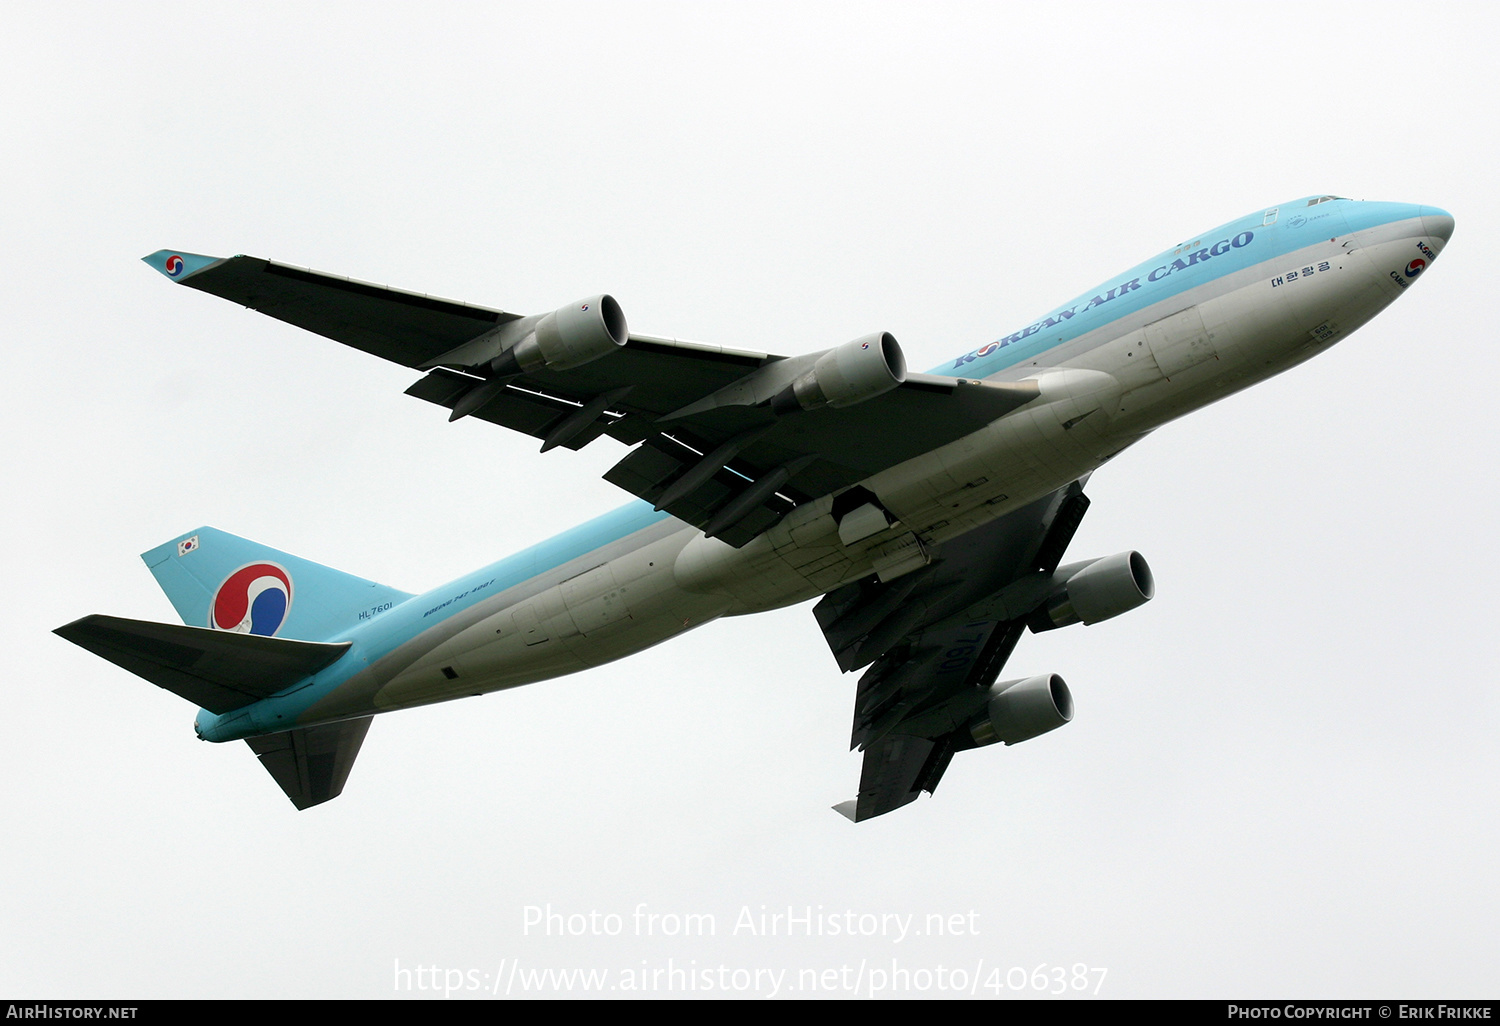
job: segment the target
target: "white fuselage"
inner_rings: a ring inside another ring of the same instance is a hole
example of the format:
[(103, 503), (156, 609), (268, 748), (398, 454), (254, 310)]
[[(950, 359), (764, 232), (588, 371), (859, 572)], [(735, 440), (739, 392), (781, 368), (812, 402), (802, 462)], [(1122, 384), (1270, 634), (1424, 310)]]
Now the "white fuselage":
[[(1399, 275), (1419, 245), (1442, 247), (1417, 216), (1306, 245), (1175, 293), (987, 375), (993, 381), (1037, 380), (1040, 397), (966, 437), (862, 481), (898, 521), (888, 529), (851, 545), (841, 543), (829, 496), (799, 506), (767, 532), (738, 549), (671, 518), (658, 518), (630, 533), (442, 619), (383, 657), (309, 708), (302, 724), (440, 701), (539, 681), (619, 659), (721, 616), (743, 614), (799, 603), (876, 572), (887, 579), (924, 565), (942, 543), (1075, 481), (1164, 423), (1305, 361), (1369, 320), (1402, 293), (1408, 283)], [(1287, 269), (1314, 270), (1287, 280)]]

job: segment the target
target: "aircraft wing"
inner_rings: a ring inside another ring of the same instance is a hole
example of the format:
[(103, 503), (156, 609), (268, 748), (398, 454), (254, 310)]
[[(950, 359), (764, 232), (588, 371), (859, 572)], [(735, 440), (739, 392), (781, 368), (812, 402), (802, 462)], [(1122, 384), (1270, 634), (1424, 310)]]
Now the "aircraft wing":
[(165, 250), (144, 258), (145, 262), (176, 281), (380, 357), (414, 367), (519, 315), (407, 292), (242, 255), (224, 259)]
[(763, 393), (768, 383), (779, 388), (811, 366), (812, 356), (790, 358), (631, 333), (609, 351), (576, 366), (497, 367), (496, 359), (539, 319), (402, 291), (242, 255), (223, 259), (163, 250), (144, 261), (182, 284), (226, 299), (426, 374), (406, 391), (429, 402), (543, 439), (543, 451), (559, 446), (576, 450), (604, 434), (634, 448), (605, 475), (606, 480), (733, 545), (742, 546), (796, 507), (971, 433), (1038, 396), (1035, 382), (998, 384), (911, 373), (888, 390), (858, 403), (789, 412)]
[(876, 576), (828, 593), (813, 611), (842, 670), (868, 666), (857, 687), (850, 747), (865, 751), (858, 797), (834, 808), (857, 822), (889, 812), (914, 800), (922, 790), (933, 792), (956, 751), (975, 746), (962, 727), (979, 710), (1033, 614), (1046, 596), (1046, 588), (1089, 504), (1081, 480), (944, 545), (928, 568), (882, 583)]

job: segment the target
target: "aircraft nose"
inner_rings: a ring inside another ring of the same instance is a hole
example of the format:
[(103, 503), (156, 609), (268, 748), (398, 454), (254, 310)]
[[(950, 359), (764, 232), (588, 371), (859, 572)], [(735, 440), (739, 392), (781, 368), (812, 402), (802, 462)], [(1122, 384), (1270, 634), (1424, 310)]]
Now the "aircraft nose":
[(1422, 223), (1425, 233), (1437, 240), (1439, 249), (1449, 240), (1453, 231), (1455, 224), (1454, 218), (1447, 212), (1439, 208), (1423, 206), (1421, 210)]

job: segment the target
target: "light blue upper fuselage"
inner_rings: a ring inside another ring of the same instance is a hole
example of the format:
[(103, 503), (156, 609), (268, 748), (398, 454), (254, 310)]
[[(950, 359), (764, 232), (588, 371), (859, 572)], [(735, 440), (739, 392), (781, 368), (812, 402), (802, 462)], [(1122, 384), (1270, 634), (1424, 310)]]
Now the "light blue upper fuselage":
[(1401, 203), (1358, 201), (1314, 196), (1256, 212), (1199, 235), (1140, 264), (1050, 312), (1021, 329), (933, 369), (932, 373), (988, 379), (1066, 342), (1176, 295), (1248, 267), (1281, 257), (1323, 239), (1331, 239), (1384, 224), (1446, 213), (1435, 208)]
[[(1441, 210), (1410, 204), (1356, 201), (1324, 197), (1310, 197), (1256, 212), (1194, 237), (1124, 272), (1006, 336), (931, 369), (933, 374), (980, 379), (998, 376), (1073, 339), (1094, 332), (1157, 303), (1252, 266), (1274, 260), (1315, 243), (1403, 220), (1448, 216)], [(349, 652), (328, 667), (276, 696), (220, 716), (201, 709), (195, 722), (199, 735), (210, 741), (232, 740), (298, 726), (297, 718), (352, 677), (434, 627), (488, 598), (670, 518), (637, 500), (447, 584), (411, 598), (332, 637), (300, 639), (352, 643)]]

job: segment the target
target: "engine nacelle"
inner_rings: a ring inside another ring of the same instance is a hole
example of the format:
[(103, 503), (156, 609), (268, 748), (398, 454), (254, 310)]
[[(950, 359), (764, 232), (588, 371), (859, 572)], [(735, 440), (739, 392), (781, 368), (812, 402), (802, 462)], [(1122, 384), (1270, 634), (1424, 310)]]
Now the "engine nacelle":
[(629, 335), (625, 317), (619, 304), (612, 296), (604, 294), (587, 298), (535, 319), (527, 328), (526, 334), (491, 362), (491, 373), (499, 375), (536, 371), (543, 368), (559, 371), (572, 369), (602, 357), (627, 343)]
[(829, 350), (817, 359), (809, 369), (798, 377), (772, 400), (772, 408), (780, 413), (829, 407), (836, 409), (855, 405), (878, 396), (899, 386), (906, 378), (906, 361), (898, 343), (889, 332), (866, 336)]
[(1073, 701), (1066, 683), (1059, 675), (1050, 674), (996, 684), (991, 688), (983, 712), (965, 726), (977, 747), (1000, 742), (1008, 745), (1031, 739), (1070, 722), (1073, 717)]
[(1060, 581), (1028, 624), (1032, 630), (1038, 632), (1081, 622), (1089, 625), (1106, 620), (1144, 604), (1154, 596), (1154, 580), (1145, 558), (1137, 552), (1131, 551), (1060, 568), (1054, 575), (1054, 581)]

